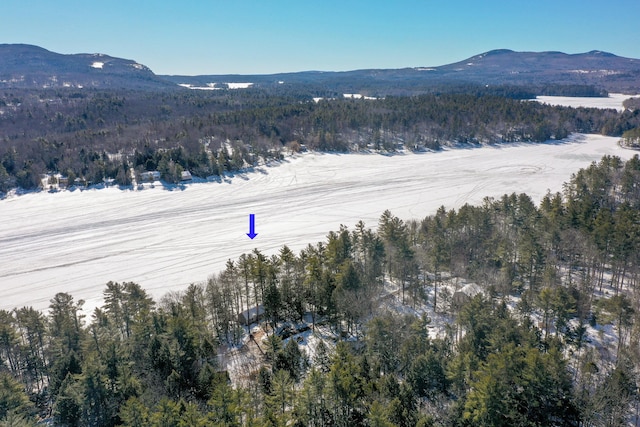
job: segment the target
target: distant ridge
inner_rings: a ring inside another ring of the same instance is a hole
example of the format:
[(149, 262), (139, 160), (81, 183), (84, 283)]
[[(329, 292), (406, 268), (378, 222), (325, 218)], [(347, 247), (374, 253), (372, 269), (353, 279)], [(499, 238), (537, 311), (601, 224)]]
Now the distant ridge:
[(546, 52), (516, 52), (504, 49), (487, 52), (453, 64), (436, 67), (436, 70), (444, 76), (454, 77), (478, 83), (491, 84), (551, 84), (574, 85), (594, 85), (611, 91), (632, 92), (636, 93), (640, 91), (640, 60), (622, 57), (606, 52), (595, 50), (586, 53), (570, 54), (552, 51)]
[(312, 85), (321, 85), (345, 92), (367, 90), (372, 94), (393, 90), (400, 92), (425, 89), (431, 86), (443, 84), (511, 85), (519, 86), (530, 85), (578, 85), (593, 86), (614, 92), (640, 93), (640, 60), (620, 57), (611, 53), (594, 50), (586, 53), (570, 54), (559, 52), (518, 52), (507, 49), (496, 49), (477, 55), (456, 63), (439, 66), (406, 68), (400, 69), (376, 69), (341, 72), (322, 72), (318, 71), (264, 75), (252, 75), (162, 76), (167, 80), (177, 83), (201, 86), (214, 82), (237, 81), (251, 82), (257, 85), (277, 84), (283, 82)]
[(41, 47), (24, 44), (0, 44), (0, 87), (29, 88), (54, 88), (61, 87), (94, 88), (134, 88), (138, 89), (165, 88), (171, 86), (164, 80), (159, 78), (147, 67), (132, 60), (123, 59), (101, 54), (76, 54), (68, 55), (51, 52)]
[(575, 72), (579, 71), (602, 72), (606, 70), (615, 72), (634, 71), (640, 70), (640, 60), (616, 56), (611, 53), (594, 50), (586, 53), (570, 54), (555, 51), (543, 52), (517, 52), (505, 49), (500, 49), (486, 52), (456, 63), (442, 66), (436, 68), (442, 71), (458, 70), (462, 68), (474, 66), (483, 68), (500, 67), (509, 72), (517, 71), (530, 73), (545, 72)]
[(305, 86), (313, 89), (349, 93), (366, 93), (373, 95), (422, 93), (437, 85), (453, 84), (535, 86), (556, 85), (575, 85), (594, 86), (611, 92), (640, 93), (640, 60), (621, 57), (611, 53), (597, 50), (576, 54), (551, 51), (547, 52), (518, 52), (507, 49), (492, 50), (452, 64), (438, 66), (395, 69), (376, 69), (339, 72), (310, 71), (267, 75), (228, 75), (164, 76), (156, 75), (147, 67), (134, 61), (101, 54), (79, 54), (67, 55), (51, 52), (40, 47), (23, 44), (0, 44), (0, 87), (31, 88), (76, 87), (164, 90), (168, 89), (185, 90), (181, 85), (195, 87), (211, 87), (212, 82), (223, 88), (225, 83), (252, 83), (254, 87), (278, 87), (283, 84)]

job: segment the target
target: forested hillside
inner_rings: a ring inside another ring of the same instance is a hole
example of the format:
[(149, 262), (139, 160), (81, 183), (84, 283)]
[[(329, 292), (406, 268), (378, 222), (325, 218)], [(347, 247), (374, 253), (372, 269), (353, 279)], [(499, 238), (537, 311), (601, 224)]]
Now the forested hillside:
[[(199, 178), (219, 175), (281, 157), (284, 152), (305, 149), (328, 151), (376, 150), (390, 152), (402, 147), (411, 150), (439, 149), (442, 145), (499, 143), (519, 141), (536, 142), (563, 138), (572, 132), (595, 133), (617, 136), (640, 126), (640, 110), (631, 108), (621, 114), (613, 110), (555, 107), (521, 100), (533, 94), (524, 87), (446, 87), (447, 92), (415, 96), (378, 99), (343, 99), (341, 94), (328, 91), (294, 90), (290, 91), (246, 90), (144, 92), (117, 90), (108, 91), (67, 89), (30, 91), (17, 89), (0, 93), (0, 193), (15, 187), (30, 189), (42, 187), (41, 176), (46, 173), (62, 175), (78, 185), (98, 184), (107, 179), (115, 179), (118, 185), (131, 185), (133, 175), (148, 171), (159, 171), (164, 181), (177, 183), (186, 169)], [(316, 103), (311, 97), (323, 97)]]
[[(361, 222), (352, 230), (343, 227), (296, 254), (284, 246), (277, 255), (267, 256), (257, 249), (227, 263), (226, 269), (187, 289), (154, 302), (138, 284), (109, 282), (104, 289), (104, 304), (88, 316), (82, 310), (83, 303), (64, 293), (56, 294), (46, 314), (26, 307), (0, 313), (0, 418), (8, 425), (32, 425), (37, 418), (52, 418), (56, 425), (128, 426), (245, 425), (429, 426), (520, 426), (622, 425), (636, 418), (638, 405), (640, 301), (640, 157), (625, 162), (610, 156), (575, 174), (562, 193), (548, 195), (537, 207), (526, 194), (513, 194), (447, 212), (444, 208), (420, 221), (405, 221), (386, 211), (373, 231)], [(243, 381), (230, 368), (225, 356), (250, 352), (258, 356), (241, 366)], [(252, 308), (265, 311), (259, 326), (249, 330), (239, 313)], [(461, 294), (461, 283), (473, 283), (480, 292)]]

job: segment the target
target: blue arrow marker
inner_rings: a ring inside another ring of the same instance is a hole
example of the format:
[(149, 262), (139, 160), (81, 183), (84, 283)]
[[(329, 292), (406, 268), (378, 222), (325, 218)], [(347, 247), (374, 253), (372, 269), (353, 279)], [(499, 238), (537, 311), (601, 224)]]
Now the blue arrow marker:
[(255, 214), (250, 214), (249, 217), (249, 233), (246, 235), (252, 239), (254, 239), (257, 235), (257, 233), (255, 233)]

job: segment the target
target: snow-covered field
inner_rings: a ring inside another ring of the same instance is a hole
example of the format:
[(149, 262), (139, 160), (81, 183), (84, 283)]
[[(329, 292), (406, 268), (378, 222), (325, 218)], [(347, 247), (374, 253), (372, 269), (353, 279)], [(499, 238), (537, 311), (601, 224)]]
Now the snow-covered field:
[[(220, 83), (208, 83), (207, 86), (194, 86), (190, 84), (185, 83), (177, 85), (190, 89), (195, 90), (220, 90), (224, 88), (216, 86)], [(229, 89), (246, 89), (251, 87), (255, 83), (222, 83)]]
[[(374, 229), (380, 215), (386, 208), (403, 219), (421, 218), (434, 212), (441, 204), (450, 209), (467, 203), (478, 204), (486, 196), (498, 197), (505, 193), (526, 192), (538, 202), (547, 190), (560, 191), (573, 172), (608, 154), (627, 159), (637, 153), (618, 147), (616, 137), (580, 136), (569, 142), (552, 142), (544, 144), (519, 144), (468, 149), (451, 149), (436, 153), (385, 155), (371, 154), (305, 154), (221, 182), (199, 183), (169, 190), (159, 186), (141, 191), (122, 191), (114, 188), (95, 190), (27, 194), (0, 200), (0, 308), (7, 309), (28, 305), (43, 310), (57, 291), (69, 292), (77, 299), (86, 299), (88, 309), (102, 303), (102, 292), (108, 280), (138, 282), (155, 297), (203, 280), (222, 269), (226, 261), (256, 248), (268, 254), (275, 253), (285, 244), (296, 250), (325, 238), (326, 234), (344, 224), (352, 227), (360, 219)], [(255, 214), (257, 238), (247, 238), (249, 214)]]
[(579, 107), (584, 107), (610, 109), (615, 109), (619, 111), (624, 111), (623, 103), (626, 99), (639, 96), (637, 95), (633, 95), (610, 93), (608, 98), (600, 97), (574, 97), (552, 96), (537, 96), (535, 101), (548, 104), (578, 108)]

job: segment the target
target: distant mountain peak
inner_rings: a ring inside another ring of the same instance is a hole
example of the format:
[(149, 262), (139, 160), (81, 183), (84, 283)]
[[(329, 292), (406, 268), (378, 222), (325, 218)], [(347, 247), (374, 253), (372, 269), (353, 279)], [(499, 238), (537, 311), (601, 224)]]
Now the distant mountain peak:
[(612, 57), (614, 57), (618, 56), (612, 53), (611, 53), (598, 50), (593, 50), (586, 53), (589, 55), (596, 55)]
[(147, 67), (134, 61), (110, 56), (101, 53), (83, 54), (63, 54), (52, 52), (41, 47), (25, 44), (0, 44), (0, 87), (46, 88), (61, 87), (127, 88), (144, 89), (174, 87), (157, 76)]
[(481, 57), (496, 55), (511, 54), (516, 53), (515, 51), (508, 49), (494, 49), (477, 56), (483, 56)]
[[(528, 52), (526, 51), (516, 51), (508, 49), (495, 49), (473, 56), (467, 60), (503, 56), (501, 57), (520, 58), (524, 57), (533, 58), (538, 58), (543, 59), (550, 56), (563, 57), (598, 57), (619, 58), (616, 54), (598, 50), (593, 50), (585, 53), (569, 54), (559, 51)], [(452, 64), (448, 64), (443, 66), (454, 65)]]

